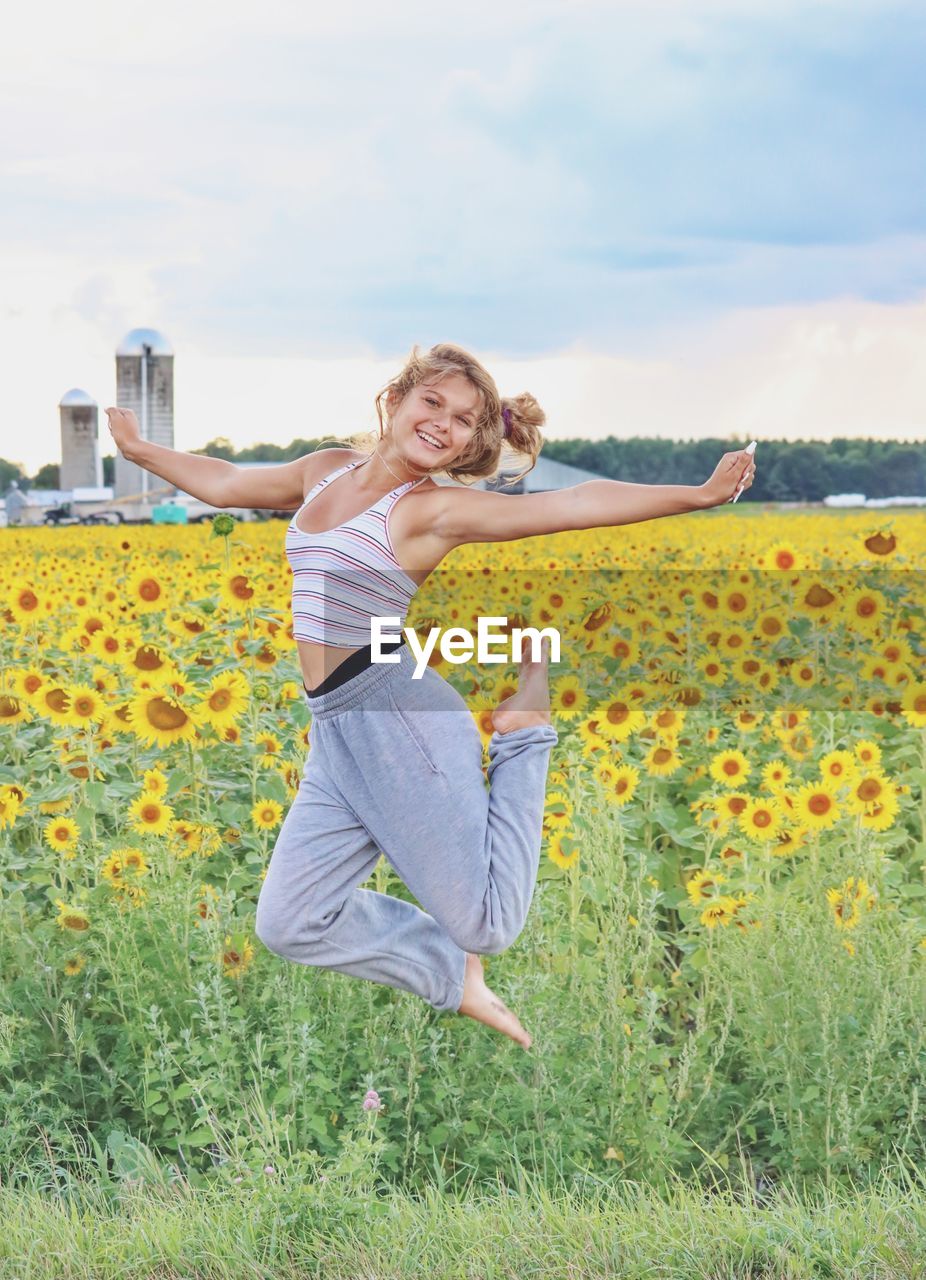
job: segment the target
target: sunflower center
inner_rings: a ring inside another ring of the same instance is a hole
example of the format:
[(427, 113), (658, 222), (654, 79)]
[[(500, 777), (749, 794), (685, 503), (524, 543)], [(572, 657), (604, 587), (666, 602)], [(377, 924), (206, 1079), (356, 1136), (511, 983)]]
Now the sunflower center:
[(154, 728), (165, 730), (173, 730), (181, 728), (188, 722), (188, 716), (182, 709), (156, 696), (148, 704), (146, 710), (147, 719)]

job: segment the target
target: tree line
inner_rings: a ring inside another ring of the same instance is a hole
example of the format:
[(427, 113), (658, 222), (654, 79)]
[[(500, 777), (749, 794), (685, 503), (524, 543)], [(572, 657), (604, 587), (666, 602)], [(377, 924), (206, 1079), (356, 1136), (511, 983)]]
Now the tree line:
[[(757, 480), (742, 501), (813, 502), (835, 493), (861, 493), (870, 498), (926, 495), (926, 443), (909, 443), (886, 440), (838, 438), (828, 442), (759, 440)], [(641, 483), (696, 484), (708, 478), (722, 452), (745, 445), (720, 438), (680, 441), (657, 438), (609, 436), (603, 439), (547, 439), (541, 456), (588, 470), (609, 478)], [(307, 454), (331, 439), (296, 438), (288, 445), (258, 444), (238, 450), (222, 436), (191, 452), (238, 462), (286, 462)], [(0, 495), (16, 480), (22, 488), (59, 488), (59, 464), (47, 463), (29, 477), (19, 465), (0, 458)], [(103, 456), (103, 484), (113, 486), (115, 473), (114, 454)]]

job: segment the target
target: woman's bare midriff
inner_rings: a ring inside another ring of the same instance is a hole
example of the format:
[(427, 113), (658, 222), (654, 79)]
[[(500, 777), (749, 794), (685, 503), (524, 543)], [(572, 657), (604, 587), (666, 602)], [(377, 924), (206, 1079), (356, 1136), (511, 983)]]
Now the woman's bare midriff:
[[(414, 536), (414, 513), (411, 509), (411, 504), (418, 496), (415, 491), (410, 491), (396, 503), (390, 518), (389, 531), (396, 558), (403, 569), (420, 587), (440, 561), (436, 560), (429, 568), (414, 570), (404, 569), (404, 564), (411, 560), (420, 562), (425, 551), (420, 539)], [(362, 646), (351, 648), (323, 645), (318, 643), (297, 639), (296, 643), (304, 682), (307, 689), (314, 689), (336, 670), (351, 654), (357, 652)], [(425, 491), (438, 487), (431, 482), (425, 485)], [(429, 549), (434, 554), (433, 544)]]

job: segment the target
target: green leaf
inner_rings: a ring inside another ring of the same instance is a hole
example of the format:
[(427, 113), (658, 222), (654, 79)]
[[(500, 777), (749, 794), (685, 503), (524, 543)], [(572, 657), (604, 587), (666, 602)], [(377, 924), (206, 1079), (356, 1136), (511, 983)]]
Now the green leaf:
[(100, 781), (88, 781), (85, 785), (85, 792), (88, 803), (96, 810), (100, 808), (106, 795), (107, 787), (107, 783)]

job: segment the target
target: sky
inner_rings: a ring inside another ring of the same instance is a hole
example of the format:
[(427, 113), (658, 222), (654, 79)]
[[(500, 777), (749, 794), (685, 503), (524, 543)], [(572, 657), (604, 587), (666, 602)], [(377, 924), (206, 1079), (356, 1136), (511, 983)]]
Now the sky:
[(414, 346), (452, 340), (470, 349), (491, 371), (503, 396), (531, 390), (546, 411), (548, 437), (627, 435), (822, 438), (843, 434), (926, 440), (926, 178), (922, 157), (926, 104), (926, 9), (919, 0), (530, 0), (446, 6), (402, 0), (391, 6), (356, 0), (323, 7), (275, 0), (199, 5), (166, 0), (145, 7), (90, 0), (77, 7), (55, 1), (19, 8), (0, 49), (0, 454), (30, 470), (60, 457), (59, 398), (79, 386), (100, 402), (102, 453), (113, 451), (102, 408), (115, 402), (115, 347), (131, 327), (161, 330), (175, 350), (175, 447), (190, 450), (221, 434), (237, 445), (345, 433), (375, 426), (374, 397)]

